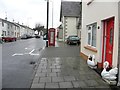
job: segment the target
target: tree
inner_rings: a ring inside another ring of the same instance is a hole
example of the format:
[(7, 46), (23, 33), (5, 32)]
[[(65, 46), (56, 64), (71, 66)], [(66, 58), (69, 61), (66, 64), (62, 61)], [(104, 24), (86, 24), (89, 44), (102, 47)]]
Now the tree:
[(44, 26), (39, 23), (38, 22), (35, 26), (34, 31), (36, 31), (37, 29), (38, 33), (38, 34), (42, 31), (44, 30)]

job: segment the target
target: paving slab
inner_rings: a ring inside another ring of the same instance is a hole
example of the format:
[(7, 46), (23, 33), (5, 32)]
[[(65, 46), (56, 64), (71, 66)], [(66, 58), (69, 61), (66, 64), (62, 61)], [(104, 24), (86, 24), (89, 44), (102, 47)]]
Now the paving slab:
[(48, 76), (54, 77), (57, 76), (57, 73), (56, 73), (50, 72), (52, 73), (47, 73), (47, 77)]
[(59, 88), (59, 84), (57, 83), (46, 83), (45, 88)]
[(64, 80), (67, 81), (75, 81), (76, 80), (74, 76), (64, 76)]
[(39, 77), (35, 77), (33, 81), (33, 85), (34, 84), (38, 83), (40, 78)]
[(35, 77), (46, 77), (47, 75), (47, 73), (43, 72), (41, 73), (36, 73)]
[(38, 83), (36, 84), (32, 84), (31, 88), (45, 88), (45, 83)]
[(71, 82), (61, 82), (59, 83), (60, 87), (61, 88), (73, 88), (73, 86)]
[(86, 81), (81, 81), (83, 80), (79, 81), (74, 81), (72, 82), (75, 89), (76, 88), (84, 88), (88, 87), (86, 83), (84, 82)]
[[(90, 88), (88, 89), (98, 88), (96, 87), (100, 88), (101, 87), (106, 88), (108, 87), (109, 89), (109, 85), (105, 83), (102, 79), (95, 71), (88, 67), (86, 61), (84, 60), (80, 57), (43, 57), (45, 58), (41, 58), (41, 61), (39, 66), (36, 72), (35, 78), (34, 82), (38, 83), (45, 83), (45, 90), (50, 88), (60, 88), (70, 90), (70, 89), (72, 90), (76, 89), (75, 90), (79, 88), (80, 90), (81, 88), (83, 89), (87, 87), (87, 89)], [(37, 81), (37, 77), (38, 79), (39, 77), (39, 81)], [(34, 84), (36, 83), (32, 83)]]
[(40, 82), (51, 82), (51, 77), (41, 77), (40, 80)]
[(99, 86), (98, 82), (97, 82), (94, 80), (86, 80), (85, 83), (90, 87), (92, 87)]
[(52, 82), (64, 82), (64, 78), (62, 77), (52, 77)]

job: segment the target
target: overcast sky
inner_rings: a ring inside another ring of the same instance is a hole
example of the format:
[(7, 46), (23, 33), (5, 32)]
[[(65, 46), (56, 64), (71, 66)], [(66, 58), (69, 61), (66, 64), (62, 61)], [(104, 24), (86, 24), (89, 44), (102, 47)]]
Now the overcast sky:
[[(13, 21), (13, 18), (15, 22), (19, 22), (20, 24), (24, 23), (22, 24), (28, 25), (32, 28), (34, 28), (36, 23), (39, 23), (45, 26), (46, 26), (47, 9), (47, 5), (46, 0), (0, 0), (0, 18), (4, 18), (3, 19), (7, 16), (7, 17), (9, 21)], [(58, 27), (59, 23), (60, 24), (59, 20), (60, 14), (60, 8), (61, 0), (49, 0), (50, 2), (49, 18), (49, 27), (52, 27), (52, 19), (53, 21), (53, 27)], [(81, 1), (79, 0), (63, 0), (66, 1)], [(52, 9), (53, 11), (53, 20), (52, 17)], [(53, 9), (52, 7), (53, 4)]]

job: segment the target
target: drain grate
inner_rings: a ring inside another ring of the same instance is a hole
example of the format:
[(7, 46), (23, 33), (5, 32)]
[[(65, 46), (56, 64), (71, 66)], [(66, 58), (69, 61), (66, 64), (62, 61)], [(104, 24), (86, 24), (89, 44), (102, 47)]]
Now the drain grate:
[(32, 65), (36, 63), (35, 61), (31, 61), (30, 64)]

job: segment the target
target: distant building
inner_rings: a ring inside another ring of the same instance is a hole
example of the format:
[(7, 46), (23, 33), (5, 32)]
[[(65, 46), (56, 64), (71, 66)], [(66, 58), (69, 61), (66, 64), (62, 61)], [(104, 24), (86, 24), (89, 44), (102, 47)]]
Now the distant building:
[(0, 21), (1, 25), (0, 23), (0, 29), (2, 33), (1, 36), (8, 37), (6, 36), (13, 37), (19, 37), (20, 35), (19, 31), (20, 33), (20, 27), (16, 24), (12, 22), (8, 21), (4, 19), (1, 19), (0, 17)]
[(22, 35), (24, 34), (33, 35), (34, 34), (34, 30), (24, 25), (19, 24), (14, 22), (6, 21), (8, 20), (2, 19), (0, 17), (0, 37), (4, 36), (5, 37), (14, 37), (18, 38)]
[(60, 20), (62, 23), (62, 29), (59, 30), (60, 34), (59, 32), (60, 35), (59, 36), (61, 39), (61, 41), (66, 41), (66, 38), (70, 35), (78, 35), (79, 37), (81, 36), (77, 34), (80, 34), (80, 30), (79, 26), (81, 25), (79, 25), (81, 21), (80, 22), (81, 18), (81, 8), (82, 10), (81, 6), (81, 2), (71, 2), (63, 1), (65, 2), (61, 2), (61, 7)]

